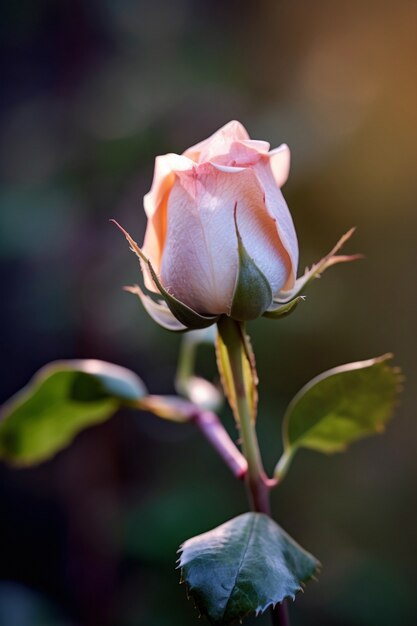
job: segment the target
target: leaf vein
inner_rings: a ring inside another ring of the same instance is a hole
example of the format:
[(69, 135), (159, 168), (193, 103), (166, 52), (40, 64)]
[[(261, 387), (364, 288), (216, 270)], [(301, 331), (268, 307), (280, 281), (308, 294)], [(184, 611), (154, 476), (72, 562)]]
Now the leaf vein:
[(229, 596), (222, 614), (222, 620), (226, 614), (227, 610), (237, 585), (237, 581), (241, 572), (242, 566), (244, 562), (253, 534), (254, 529), (256, 524), (258, 520), (257, 516), (251, 516), (251, 522), (250, 527), (248, 533), (248, 538), (239, 563), (234, 581), (230, 588)]

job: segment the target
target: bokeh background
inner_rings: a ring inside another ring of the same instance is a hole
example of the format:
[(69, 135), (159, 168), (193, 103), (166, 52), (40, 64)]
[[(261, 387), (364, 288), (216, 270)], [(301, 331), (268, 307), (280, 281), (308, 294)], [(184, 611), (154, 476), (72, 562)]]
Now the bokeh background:
[[(366, 260), (331, 270), (310, 289), (307, 302), (283, 322), (259, 321), (251, 326), (261, 382), (259, 430), (267, 468), (271, 470), (280, 451), (280, 420), (288, 400), (309, 378), (332, 366), (393, 351), (408, 380), (397, 414), (384, 435), (355, 444), (346, 454), (327, 457), (311, 452), (301, 452), (281, 489), (274, 496), (273, 509), (282, 526), (322, 561), (323, 573), (290, 608), (294, 626), (410, 626), (417, 623), (417, 431), (415, 385), (416, 253), (417, 3), (407, 0), (347, 2), (327, 0), (206, 1), (178, 0), (22, 0), (2, 3), (0, 22), (2, 60), (1, 145), (1, 401), (19, 389), (42, 364), (57, 358), (90, 357), (108, 360), (136, 369), (153, 393), (171, 393), (180, 338), (158, 328), (120, 286), (137, 281), (138, 267), (119, 232), (108, 221), (114, 216), (141, 242), (145, 227), (141, 198), (150, 186), (155, 155), (171, 151), (180, 152), (233, 118), (243, 121), (253, 137), (291, 145), (292, 171), (284, 191), (299, 234), (302, 268), (321, 257), (351, 225), (359, 227), (347, 251), (366, 253)], [(246, 510), (245, 493), (193, 428), (165, 423), (149, 415), (125, 412), (108, 422), (79, 435), (71, 447), (37, 468), (15, 471), (0, 465), (0, 626), (193, 626), (198, 616), (179, 585), (174, 553), (182, 541)], [(213, 351), (207, 346), (200, 353), (200, 370), (215, 377)], [(232, 420), (225, 409), (224, 420), (234, 437)]]

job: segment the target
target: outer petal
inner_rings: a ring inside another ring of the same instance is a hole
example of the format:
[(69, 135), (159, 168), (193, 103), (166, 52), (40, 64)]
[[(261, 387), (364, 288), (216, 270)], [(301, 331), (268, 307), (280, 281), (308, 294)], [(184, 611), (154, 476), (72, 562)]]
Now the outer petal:
[[(185, 170), (193, 166), (193, 163), (185, 157), (173, 154), (166, 154), (168, 155), (158, 156), (155, 160), (155, 165), (153, 182), (150, 190), (144, 197), (144, 206), (148, 219), (143, 246), (142, 248), (144, 253), (151, 261), (156, 272), (159, 273), (161, 261), (166, 235), (167, 221), (166, 211), (170, 191), (175, 180), (175, 172)], [(144, 274), (145, 284), (148, 289), (155, 292), (155, 288), (154, 283), (149, 275), (148, 269), (144, 264), (142, 268)]]
[(273, 294), (280, 290), (280, 285), (286, 285), (291, 274), (291, 263), (289, 255), (280, 238), (276, 226), (275, 220), (266, 209), (264, 191), (252, 169), (246, 169), (246, 178), (247, 193), (250, 198), (250, 202), (237, 202), (237, 223), (242, 240), (247, 252), (264, 275), (268, 280)]
[(279, 238), (288, 254), (291, 262), (291, 270), (287, 281), (283, 288), (290, 289), (294, 284), (297, 272), (298, 262), (298, 242), (294, 226), (290, 212), (280, 189), (278, 186), (276, 177), (277, 173), (281, 173), (281, 180), (285, 179), (285, 170), (284, 166), (287, 160), (286, 151), (285, 149), (281, 155), (277, 158), (277, 154), (273, 155), (273, 159), (282, 158), (281, 168), (278, 171), (277, 160), (272, 167), (270, 157), (264, 157), (252, 167), (264, 191), (266, 208), (270, 216), (275, 220), (276, 228)]
[(248, 253), (270, 282), (273, 292), (277, 291), (286, 284), (290, 269), (289, 258), (279, 239), (273, 218), (267, 213), (263, 200), (263, 191), (254, 173), (250, 169), (224, 167), (206, 163), (191, 171), (178, 174), (168, 201), (168, 233), (162, 260), (161, 277), (164, 286), (178, 298), (201, 313), (219, 314), (230, 312), (235, 287), (238, 268), (238, 249), (234, 220), (234, 208), (237, 202), (237, 220), (241, 236)]
[(222, 127), (207, 139), (187, 149), (183, 154), (187, 157), (198, 163), (211, 160), (214, 157), (223, 154), (228, 154), (230, 146), (234, 141), (245, 140), (249, 140), (249, 135), (244, 127), (240, 122), (233, 120)]
[(270, 151), (268, 155), (270, 167), (276, 183), (280, 189), (286, 182), (288, 178), (290, 167), (290, 152), (289, 147), (285, 144), (281, 144), (280, 146)]

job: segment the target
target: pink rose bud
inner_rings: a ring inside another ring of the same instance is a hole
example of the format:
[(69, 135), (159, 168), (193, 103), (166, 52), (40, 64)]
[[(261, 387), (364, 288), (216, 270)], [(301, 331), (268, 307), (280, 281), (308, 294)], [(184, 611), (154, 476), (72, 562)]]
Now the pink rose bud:
[(298, 244), (292, 219), (281, 190), (288, 177), (290, 161), (289, 148), (284, 144), (272, 151), (268, 142), (250, 139), (246, 129), (238, 122), (233, 120), (205, 140), (186, 150), (183, 155), (167, 154), (156, 158), (152, 188), (143, 200), (148, 221), (143, 248), (139, 248), (132, 238), (124, 231), (132, 249), (140, 257), (146, 288), (164, 299), (156, 302), (136, 286), (127, 289), (139, 296), (148, 313), (165, 328), (176, 331), (206, 327), (216, 322), (222, 314), (240, 321), (251, 320), (261, 316), (279, 318), (289, 313), (304, 296), (299, 295), (309, 281), (329, 266), (352, 258), (334, 255), (351, 233), (347, 234), (328, 255), (297, 280)]
[[(258, 317), (271, 305), (274, 295), (284, 288), (291, 288), (294, 284), (298, 260), (298, 244), (290, 213), (280, 189), (288, 177), (290, 157), (288, 146), (284, 145), (270, 152), (268, 142), (251, 140), (245, 128), (238, 121), (232, 121), (202, 142), (186, 150), (182, 156), (171, 154), (157, 157), (152, 188), (143, 200), (148, 221), (142, 253), (150, 260), (164, 287), (179, 300), (203, 315), (234, 315), (234, 307), (238, 311), (237, 319), (252, 319)], [(145, 285), (152, 291), (158, 291), (147, 269), (145, 269)], [(243, 256), (246, 252), (246, 265), (251, 266), (241, 277), (243, 284), (238, 285)], [(237, 296), (248, 302), (234, 303)]]

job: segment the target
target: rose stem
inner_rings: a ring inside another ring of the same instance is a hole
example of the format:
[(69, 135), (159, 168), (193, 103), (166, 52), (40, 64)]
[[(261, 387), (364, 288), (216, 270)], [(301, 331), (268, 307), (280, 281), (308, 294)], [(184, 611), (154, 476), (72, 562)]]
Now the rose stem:
[(283, 602), (278, 604), (271, 610), (272, 622), (273, 626), (290, 626), (290, 622), (289, 618), (287, 602), (284, 600)]
[[(239, 419), (239, 424), (243, 451), (248, 463), (248, 469), (245, 479), (249, 502), (253, 511), (263, 513), (271, 517), (270, 496), (270, 491), (273, 481), (269, 481), (264, 470), (254, 422), (251, 413), (246, 386), (243, 365), (245, 357), (245, 349), (243, 344), (244, 330), (243, 324), (232, 320), (223, 316), (218, 323), (218, 330), (227, 350), (230, 364), (232, 382), (236, 399), (236, 409)], [(288, 612), (285, 600), (270, 609), (273, 626), (290, 626)]]

